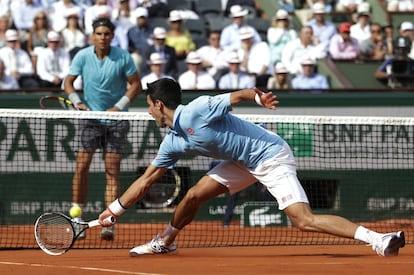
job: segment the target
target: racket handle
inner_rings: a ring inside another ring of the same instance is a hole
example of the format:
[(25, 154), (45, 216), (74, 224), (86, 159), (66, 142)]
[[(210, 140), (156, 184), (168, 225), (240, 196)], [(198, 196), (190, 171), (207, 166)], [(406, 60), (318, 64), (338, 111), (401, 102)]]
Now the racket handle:
[[(93, 220), (88, 223), (88, 226), (89, 228), (99, 226), (100, 224), (98, 219), (94, 220)], [(112, 224), (115, 224), (116, 220), (113, 216), (111, 216), (107, 217), (104, 221), (108, 221)]]

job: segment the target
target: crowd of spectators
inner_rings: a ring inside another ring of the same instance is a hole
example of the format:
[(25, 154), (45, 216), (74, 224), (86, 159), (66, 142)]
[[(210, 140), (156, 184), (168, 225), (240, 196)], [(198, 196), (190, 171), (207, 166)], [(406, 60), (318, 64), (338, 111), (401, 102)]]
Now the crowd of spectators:
[[(170, 77), (178, 80), (184, 89), (236, 89), (258, 87), (273, 89), (307, 88), (323, 90), (329, 88), (329, 80), (318, 72), (318, 61), (328, 57), (334, 60), (363, 61), (385, 61), (394, 58), (398, 37), (406, 37), (406, 51), (408, 61), (414, 57), (414, 49), (411, 45), (414, 38), (413, 22), (405, 21), (400, 26), (382, 25), (373, 20), (368, 3), (363, 0), (339, 0), (335, 2), (320, 0), (302, 1), (306, 16), (301, 16), (302, 26), (295, 30), (291, 17), (299, 14), (296, 5), (298, 1), (284, 0), (278, 1), (280, 8), (274, 15), (267, 15), (254, 0), (234, 0), (221, 1), (221, 9), (213, 15), (213, 10), (202, 12), (197, 9), (197, 1), (184, 1), (188, 3), (194, 3), (192, 7), (175, 6), (167, 0), (1, 0), (0, 17), (0, 89), (35, 87), (49, 87), (60, 88), (72, 59), (80, 49), (92, 45), (91, 36), (93, 20), (99, 17), (108, 17), (116, 24), (115, 37), (111, 44), (129, 51), (146, 87), (146, 83), (162, 77)], [(333, 11), (353, 13), (348, 22), (331, 22), (326, 15)], [(397, 9), (393, 0), (386, 2), (390, 9), (413, 11), (412, 0), (398, 1)], [(254, 23), (255, 19), (268, 23), (266, 30), (258, 29)], [(203, 21), (205, 29), (195, 33), (195, 22)], [(82, 89), (82, 79), (78, 80), (77, 88)]]

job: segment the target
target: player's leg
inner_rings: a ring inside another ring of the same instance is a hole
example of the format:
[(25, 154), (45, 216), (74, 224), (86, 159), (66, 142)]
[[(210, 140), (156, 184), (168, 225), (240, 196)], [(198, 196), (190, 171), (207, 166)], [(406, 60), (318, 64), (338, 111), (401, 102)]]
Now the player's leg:
[(76, 167), (72, 182), (72, 202), (77, 205), (81, 206), (85, 203), (88, 191), (88, 175), (89, 169), (94, 153), (81, 150), (77, 153)]
[[(127, 136), (129, 129), (129, 121), (118, 121), (101, 128), (106, 128), (103, 134), (105, 137), (105, 141), (104, 145), (105, 149), (105, 169), (106, 177), (105, 200), (106, 207), (119, 196), (120, 188), (120, 169), (122, 158), (122, 154), (127, 143)], [(101, 228), (101, 239), (106, 240), (113, 240), (115, 235), (115, 227), (113, 226)]]
[(119, 196), (120, 184), (119, 178), (120, 174), (120, 167), (122, 155), (117, 153), (105, 153), (105, 164), (106, 182), (105, 197), (105, 201), (106, 207), (112, 202)]

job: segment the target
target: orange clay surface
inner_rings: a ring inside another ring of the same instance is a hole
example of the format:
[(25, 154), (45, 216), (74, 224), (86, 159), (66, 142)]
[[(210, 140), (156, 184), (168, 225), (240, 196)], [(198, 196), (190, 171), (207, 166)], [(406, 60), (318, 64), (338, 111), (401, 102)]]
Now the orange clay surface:
[(176, 274), (182, 275), (187, 274), (278, 274), (373, 274), (377, 275), (386, 274), (413, 274), (414, 266), (414, 245), (408, 245), (400, 250), (400, 255), (396, 257), (380, 257), (369, 247), (362, 245), (338, 245), (318, 246), (280, 246), (246, 247), (204, 248), (187, 248), (179, 249), (178, 253), (173, 255), (162, 255), (135, 257), (129, 257), (128, 249), (73, 249), (61, 256), (50, 256), (38, 249), (8, 250), (0, 250), (0, 274), (27, 275), (69, 274), (73, 275), (82, 274), (139, 274), (143, 275)]

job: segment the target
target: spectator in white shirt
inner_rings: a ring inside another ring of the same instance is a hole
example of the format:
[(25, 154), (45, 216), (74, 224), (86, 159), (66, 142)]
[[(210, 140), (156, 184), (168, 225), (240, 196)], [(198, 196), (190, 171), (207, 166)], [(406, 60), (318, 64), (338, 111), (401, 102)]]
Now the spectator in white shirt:
[[(239, 35), (240, 30), (243, 26), (247, 26), (245, 21), (245, 17), (248, 13), (248, 10), (239, 5), (233, 5), (230, 10), (230, 16), (233, 21), (230, 25), (226, 26), (222, 31), (220, 42), (220, 46), (224, 49), (229, 51), (238, 49), (241, 47), (241, 43)], [(261, 40), (260, 36), (254, 28), (254, 42), (260, 42)]]
[(67, 21), (67, 25), (62, 31), (63, 48), (69, 53), (72, 59), (77, 52), (88, 45), (88, 39), (84, 31), (79, 22), (81, 20), (82, 16), (80, 8), (74, 6), (74, 8), (67, 10), (65, 16)]
[(166, 62), (166, 61), (159, 52), (155, 52), (150, 55), (149, 63), (151, 72), (152, 73), (150, 73), (146, 75), (141, 78), (141, 84), (143, 89), (147, 89), (147, 84), (155, 81), (161, 78), (171, 78), (172, 80), (172, 77), (163, 73), (163, 67)]
[(241, 69), (247, 73), (255, 76), (255, 82), (258, 87), (266, 87), (267, 80), (273, 73), (273, 67), (270, 55), (270, 50), (266, 42), (254, 42), (254, 28), (246, 26), (240, 29), (240, 39), (242, 43), (241, 49), (239, 50), (239, 54), (242, 58)]
[(370, 38), (370, 22), (371, 18), (369, 10), (369, 5), (368, 3), (364, 3), (358, 6), (357, 22), (351, 26), (350, 31), (350, 35), (357, 40), (359, 44), (366, 39)]
[(111, 18), (112, 14), (112, 10), (110, 6), (108, 5), (107, 4), (107, 0), (96, 0), (94, 5), (90, 7), (88, 7), (85, 11), (84, 21), (85, 33), (88, 35), (92, 34), (93, 31), (92, 26), (93, 21), (97, 18), (102, 16), (106, 16), (110, 18)]
[(11, 10), (14, 23), (16, 27), (19, 31), (20, 36), (25, 32), (29, 31), (33, 25), (34, 19), (36, 14), (44, 10), (44, 8), (34, 0), (16, 0), (11, 2)]
[(219, 43), (220, 39), (220, 31), (211, 31), (209, 34), (209, 44), (204, 46), (196, 50), (197, 54), (201, 57), (202, 61), (202, 67), (217, 81), (223, 74), (228, 72), (228, 63), (226, 62), (227, 52), (221, 48)]
[(317, 41), (315, 43), (315, 39), (313, 35), (313, 31), (312, 27), (308, 26), (303, 26), (301, 30), (298, 38), (289, 42), (285, 47), (282, 53), (282, 62), (287, 68), (289, 72), (293, 75), (297, 75), (302, 73), (302, 69), (301, 62), (305, 57), (310, 56), (316, 59), (326, 58), (326, 53)]
[(38, 87), (39, 85), (34, 77), (34, 73), (32, 61), (28, 53), (20, 48), (19, 43), (19, 35), (17, 31), (12, 29), (6, 30), (6, 35), (7, 45), (0, 49), (0, 58), (6, 66), (5, 74), (15, 78), (18, 82), (21, 88), (32, 87)]
[(183, 90), (208, 90), (216, 88), (216, 83), (212, 76), (206, 72), (202, 70), (202, 60), (200, 56), (195, 52), (190, 52), (186, 58), (186, 62), (188, 66), (188, 70), (179, 76), (178, 81), (180, 85)]
[[(60, 0), (52, 4), (52, 8), (49, 16), (50, 16), (51, 21), (52, 29), (58, 32), (60, 32), (66, 27), (67, 23), (67, 15), (69, 11), (76, 7), (72, 0)], [(79, 14), (80, 12), (80, 8), (78, 8), (79, 10)]]
[(18, 83), (15, 78), (12, 77), (5, 74), (5, 66), (4, 62), (0, 59), (0, 90), (6, 90), (19, 89), (19, 87)]
[(255, 82), (253, 77), (241, 71), (240, 68), (241, 60), (236, 52), (230, 52), (226, 60), (228, 64), (229, 68), (229, 72), (221, 77), (219, 80), (218, 88), (223, 90), (226, 89), (236, 90), (239, 89), (250, 89), (255, 86)]
[(70, 56), (68, 52), (64, 50), (61, 46), (61, 39), (60, 34), (54, 31), (50, 31), (47, 36), (48, 38), (48, 46), (39, 54), (37, 64), (37, 73), (40, 80), (40, 85), (44, 87), (53, 87), (60, 88), (63, 80), (69, 72), (70, 62)]

